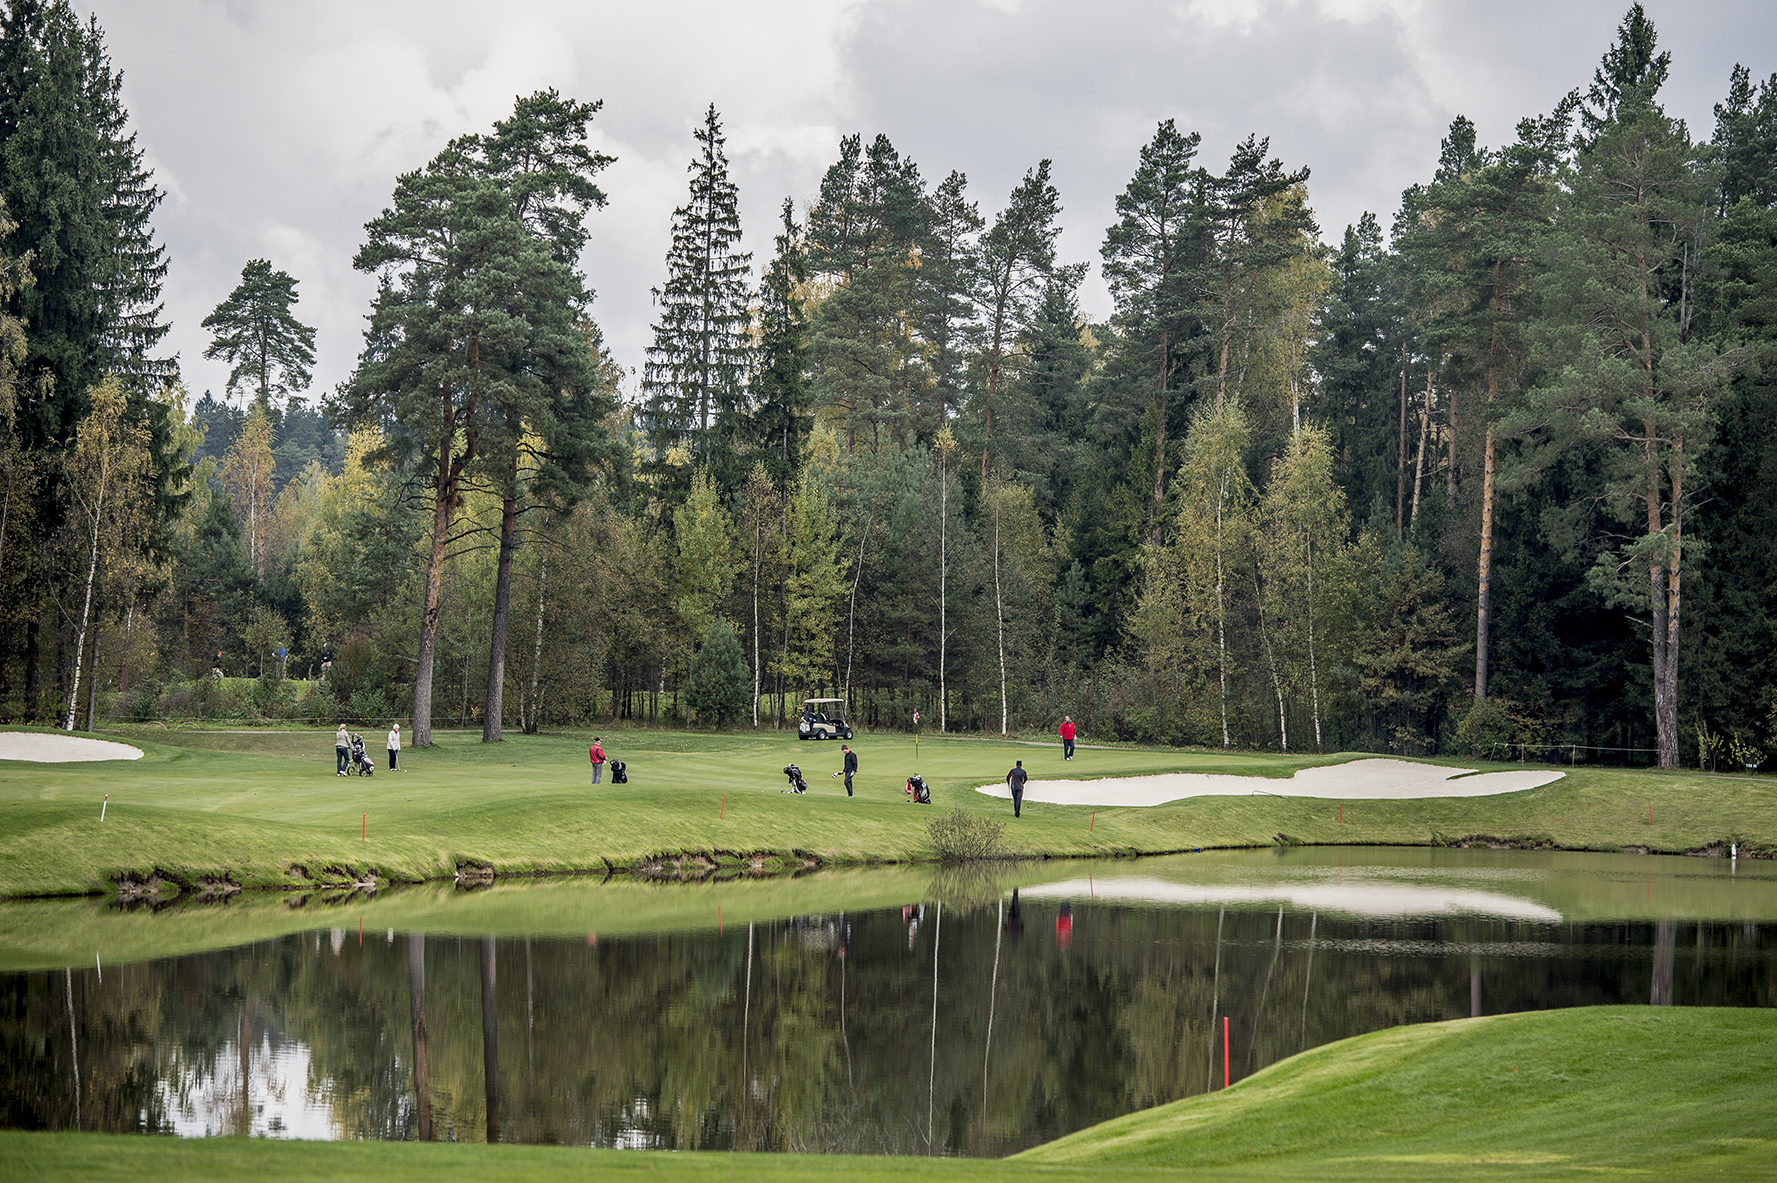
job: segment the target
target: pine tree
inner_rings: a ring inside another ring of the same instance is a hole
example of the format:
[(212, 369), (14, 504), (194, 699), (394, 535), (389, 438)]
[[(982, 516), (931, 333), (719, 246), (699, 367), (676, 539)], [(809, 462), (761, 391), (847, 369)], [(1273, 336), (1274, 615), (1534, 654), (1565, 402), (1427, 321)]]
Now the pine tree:
[(1316, 229), (1305, 203), (1279, 203), (1289, 191), (1305, 184), (1310, 171), (1306, 168), (1287, 174), (1279, 161), (1269, 159), (1269, 140), (1250, 136), (1235, 148), (1227, 173), (1210, 181), (1206, 202), (1208, 229), (1213, 248), (1191, 277), (1197, 296), (1197, 310), (1212, 336), (1215, 353), (1212, 363), (1216, 403), (1226, 398), (1234, 340), (1250, 310), (1256, 279), (1267, 270), (1287, 263), (1309, 249)]
[(986, 479), (990, 469), (995, 414), (1009, 369), (1009, 351), (1017, 336), (1026, 329), (1050, 275), (1056, 270), (1055, 243), (1061, 230), (1057, 222), (1061, 209), (1058, 192), (1049, 179), (1051, 161), (1044, 159), (1026, 175), (979, 244), (980, 296), (984, 356), (981, 363), (986, 370), (982, 409), (982, 480)]
[[(540, 469), (583, 467), (596, 453), (590, 428), (612, 404), (611, 392), (598, 384), (597, 355), (583, 313), (589, 294), (568, 260), (581, 229), (548, 216), (549, 209), (581, 210), (600, 197), (584, 172), (609, 158), (576, 151), (596, 105), (565, 102), (547, 92), (516, 104), (513, 120), (496, 126), (493, 137), (467, 136), (455, 140), (424, 168), (398, 178), (392, 206), (366, 226), (367, 240), (353, 266), (381, 275), (364, 349), (352, 378), (330, 399), (330, 411), (348, 426), (396, 425), (378, 455), (417, 464), (433, 508), (415, 675), (414, 743), (430, 745), (433, 677), (445, 558), (468, 478), (489, 469), (502, 481), (502, 565), (509, 574), (516, 505), (516, 459), (524, 439), (533, 433), (544, 442), (534, 455)], [(510, 128), (529, 141), (535, 100), (552, 110), (550, 136), (567, 141), (561, 154), (504, 151), (504, 135)]]
[(1102, 250), (1105, 280), (1117, 305), (1115, 322), (1123, 334), (1123, 347), (1136, 371), (1149, 373), (1156, 462), (1151, 511), (1156, 540), (1167, 475), (1172, 466), (1167, 459), (1169, 423), (1174, 407), (1172, 396), (1194, 337), (1202, 332), (1188, 284), (1191, 266), (1201, 263), (1208, 246), (1201, 171), (1193, 166), (1200, 139), (1197, 133), (1180, 134), (1170, 118), (1159, 125), (1153, 139), (1141, 149), (1137, 170), (1116, 203), (1119, 221), (1107, 230)]
[(1777, 203), (1777, 72), (1759, 84), (1755, 95), (1748, 68), (1736, 63), (1731, 74), (1727, 101), (1715, 105), (1716, 129), (1712, 143), (1724, 168), (1721, 190), (1723, 212), (1743, 198), (1750, 198), (1755, 206), (1769, 207)]
[(978, 281), (979, 253), (978, 238), (984, 224), (976, 203), (967, 199), (965, 175), (954, 170), (930, 194), (928, 228), (919, 245), (919, 266), (913, 277), (913, 306), (926, 352), (926, 363), (930, 376), (930, 406), (916, 410), (915, 428), (919, 439), (930, 441), (941, 426), (962, 409), (970, 348), (978, 329), (974, 296)]
[(747, 381), (751, 362), (749, 296), (750, 254), (735, 249), (741, 237), (737, 188), (729, 178), (722, 129), (713, 103), (695, 137), (701, 149), (691, 165), (690, 200), (674, 212), (667, 282), (653, 293), (660, 312), (644, 371), (645, 419), (661, 472), (685, 467), (685, 461), (668, 458), (682, 448), (692, 464), (715, 469), (729, 488), (739, 483), (736, 461), (746, 412)]
[(1598, 450), (1603, 488), (1585, 500), (1641, 534), (1632, 543), (1600, 547), (1590, 582), (1611, 602), (1641, 614), (1650, 639), (1655, 727), (1661, 768), (1677, 767), (1679, 756), (1679, 650), (1685, 525), (1696, 495), (1697, 466), (1714, 433), (1718, 389), (1728, 368), (1715, 346), (1691, 336), (1697, 264), (1716, 197), (1715, 180), (1680, 122), (1668, 117), (1656, 102), (1668, 55), (1654, 55), (1653, 28), (1636, 6), (1601, 66), (1584, 115), (1590, 133), (1569, 177), (1545, 298), (1565, 313), (1564, 363), (1537, 391), (1537, 411), (1551, 426), (1557, 442)]
[(490, 135), (465, 139), (466, 150), (511, 202), (511, 213), (526, 234), (550, 253), (549, 265), (538, 267), (524, 294), (535, 299), (524, 310), (529, 335), (515, 334), (505, 345), (512, 380), (488, 386), (493, 412), (481, 437), (480, 467), (491, 474), (502, 502), (483, 723), (484, 743), (502, 739), (506, 646), (519, 516), (545, 504), (560, 512), (571, 507), (598, 468), (611, 469), (619, 457), (602, 421), (615, 409), (616, 378), (598, 327), (585, 312), (593, 297), (575, 266), (586, 237), (584, 216), (607, 201), (593, 178), (613, 160), (587, 146), (588, 126), (602, 104), (563, 99), (552, 89), (517, 100), (511, 117), (496, 122)]
[(257, 405), (269, 413), (273, 395), (294, 396), (309, 387), (314, 359), (315, 330), (297, 319), (291, 310), (297, 299), (296, 280), (285, 272), (273, 269), (269, 260), (255, 259), (244, 265), (239, 285), (200, 324), (213, 334), (204, 356), (208, 359), (221, 359), (232, 364), (226, 387), (231, 395), (239, 386), (250, 385)]
[(821, 286), (832, 286), (814, 312), (810, 331), (812, 391), (816, 405), (833, 411), (840, 418), (848, 450), (863, 436), (873, 449), (898, 438), (913, 410), (916, 389), (927, 381), (912, 314), (919, 245), (928, 233), (929, 210), (923, 180), (914, 161), (903, 159), (886, 136), (878, 135), (866, 150), (857, 135), (842, 140), (840, 158), (824, 175), (819, 199), (808, 217), (810, 267)]
[(1482, 433), (1474, 698), (1488, 697), (1496, 493), (1499, 471), (1498, 436), (1522, 421), (1521, 399), (1528, 377), (1529, 333), (1535, 322), (1531, 289), (1544, 266), (1545, 240), (1552, 228), (1560, 167), (1577, 98), (1569, 96), (1549, 116), (1522, 120), (1517, 142), (1495, 154), (1477, 147), (1473, 125), (1463, 118), (1453, 123), (1436, 180), (1423, 194), (1415, 224), (1398, 245), (1421, 258), (1432, 317), (1428, 337), (1436, 354), (1449, 358), (1447, 377), (1467, 378), (1480, 386), (1485, 399), (1477, 413)]

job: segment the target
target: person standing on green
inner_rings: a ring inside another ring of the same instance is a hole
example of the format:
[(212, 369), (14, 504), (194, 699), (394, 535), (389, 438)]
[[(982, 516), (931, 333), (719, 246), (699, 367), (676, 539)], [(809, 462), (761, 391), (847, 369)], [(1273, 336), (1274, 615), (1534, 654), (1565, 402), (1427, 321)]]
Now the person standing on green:
[(596, 736), (589, 750), (589, 755), (591, 767), (591, 783), (596, 786), (600, 784), (604, 765), (608, 761), (602, 746), (601, 737)]
[(853, 796), (853, 778), (858, 769), (858, 761), (856, 753), (846, 745), (841, 745), (844, 753), (843, 770), (845, 787), (848, 797)]
[(1028, 774), (1023, 767), (1021, 758), (1015, 762), (1014, 768), (1009, 771), (1005, 778), (1011, 789), (1015, 818), (1021, 817), (1021, 804), (1025, 785), (1028, 779)]
[(343, 777), (347, 775), (348, 757), (350, 738), (346, 726), (343, 721), (339, 724), (336, 734), (336, 774)]

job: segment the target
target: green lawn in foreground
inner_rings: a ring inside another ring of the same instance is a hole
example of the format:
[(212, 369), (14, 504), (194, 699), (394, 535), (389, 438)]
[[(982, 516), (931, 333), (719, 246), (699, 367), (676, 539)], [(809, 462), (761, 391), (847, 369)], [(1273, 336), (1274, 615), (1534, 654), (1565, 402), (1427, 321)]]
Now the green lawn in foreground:
[[(839, 766), (838, 744), (799, 743), (789, 735), (621, 732), (607, 747), (631, 766), (631, 785), (589, 787), (583, 735), (516, 736), (493, 746), (470, 734), (443, 734), (435, 749), (403, 752), (404, 772), (367, 780), (334, 778), (330, 731), (299, 732), (141, 732), (120, 734), (148, 752), (140, 761), (52, 765), (0, 762), (0, 896), (107, 891), (119, 872), (223, 875), (246, 886), (290, 886), (375, 872), (385, 879), (448, 877), (461, 862), (491, 865), (502, 874), (593, 870), (675, 851), (806, 851), (829, 863), (926, 858), (928, 811), (906, 803), (901, 782), (917, 769), (934, 785), (934, 801), (1006, 818), (1009, 853), (1060, 856), (1108, 855), (1272, 844), (1279, 834), (1306, 843), (1426, 844), (1437, 834), (1546, 838), (1573, 848), (1686, 851), (1731, 837), (1777, 847), (1777, 797), (1762, 779), (1583, 768), (1545, 788), (1497, 797), (1343, 804), (1266, 796), (1203, 798), (1151, 809), (1097, 809), (1027, 801), (1024, 819), (1012, 823), (1006, 803), (969, 791), (996, 779), (1020, 756), (1038, 777), (1099, 777), (1167, 771), (1236, 772), (1262, 778), (1357, 756), (1246, 755), (1125, 747), (1083, 750), (1073, 764), (1061, 764), (1058, 747), (961, 738), (913, 740), (903, 735), (857, 738), (863, 768), (854, 800), (827, 774)], [(811, 776), (807, 797), (783, 795), (781, 767), (793, 759)], [(98, 820), (105, 793), (111, 794), (107, 821)]]
[(1274, 1065), (1227, 1090), (1113, 1120), (1001, 1162), (908, 1158), (597, 1151), (548, 1147), (280, 1142), (226, 1138), (199, 1140), (104, 1135), (0, 1133), (0, 1177), (46, 1180), (237, 1179), (321, 1180), (557, 1180), (611, 1174), (660, 1180), (824, 1178), (986, 1180), (1036, 1179), (1110, 1181), (1168, 1176), (1210, 1180), (1325, 1179), (1329, 1180), (1564, 1179), (1599, 1172), (1677, 1179), (1722, 1173), (1740, 1178), (1777, 1178), (1777, 1114), (1770, 1082), (1777, 1071), (1777, 1012), (1736, 1009), (1609, 1007), (1492, 1017), (1392, 1029), (1322, 1047)]

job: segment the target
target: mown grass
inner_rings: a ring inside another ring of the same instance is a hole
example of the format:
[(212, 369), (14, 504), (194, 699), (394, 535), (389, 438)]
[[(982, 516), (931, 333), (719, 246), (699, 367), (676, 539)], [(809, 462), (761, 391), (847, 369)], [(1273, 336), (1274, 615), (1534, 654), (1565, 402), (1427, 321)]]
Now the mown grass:
[(1502, 1016), (1392, 1029), (1328, 1045), (1276, 1064), (1229, 1089), (1103, 1123), (1004, 1161), (910, 1158), (600, 1151), (551, 1147), (283, 1142), (226, 1138), (195, 1140), (85, 1134), (0, 1133), (0, 1178), (97, 1180), (278, 1178), (282, 1180), (556, 1180), (608, 1175), (662, 1180), (822, 1178), (1099, 1181), (1177, 1177), (1210, 1180), (1365, 1180), (1570, 1179), (1579, 1174), (1614, 1173), (1673, 1179), (1720, 1173), (1743, 1178), (1777, 1178), (1777, 1117), (1768, 1083), (1777, 1069), (1777, 1013), (1756, 1010), (1607, 1007)]
[[(302, 886), (366, 876), (406, 881), (450, 876), (462, 864), (490, 866), (502, 874), (602, 871), (668, 852), (806, 852), (829, 864), (928, 858), (927, 809), (908, 804), (901, 783), (916, 769), (934, 786), (934, 805), (1004, 815), (1007, 804), (970, 791), (1022, 758), (1040, 779), (1196, 771), (1284, 777), (1302, 767), (1356, 758), (1083, 747), (1074, 763), (1062, 765), (1058, 747), (955, 738), (857, 737), (862, 766), (855, 799), (827, 774), (839, 767), (839, 745), (802, 743), (787, 735), (627, 732), (609, 736), (611, 754), (630, 763), (629, 786), (589, 786), (583, 734), (516, 737), (488, 746), (473, 734), (443, 733), (434, 749), (403, 752), (403, 772), (367, 780), (334, 778), (330, 730), (297, 732), (128, 732), (148, 753), (140, 761), (53, 765), (0, 762), (0, 898), (109, 891), (120, 875), (220, 876), (242, 886)], [(1006, 853), (1030, 856), (1098, 856), (1277, 844), (1428, 844), (1437, 836), (1485, 835), (1575, 848), (1686, 851), (1731, 838), (1777, 848), (1777, 797), (1762, 779), (1581, 768), (1543, 789), (1495, 797), (1339, 804), (1268, 796), (1203, 798), (1151, 809), (1092, 809), (1027, 799), (1024, 818), (1006, 826)], [(794, 760), (810, 775), (808, 796), (784, 795), (781, 768)]]
[(1014, 1157), (1018, 1163), (1219, 1172), (1238, 1169), (1248, 1177), (1350, 1179), (1461, 1177), (1572, 1177), (1577, 1172), (1628, 1172), (1675, 1180), (1722, 1169), (1767, 1175), (1777, 1171), (1777, 1115), (1770, 1084), (1777, 1067), (1777, 1012), (1746, 1009), (1602, 1007), (1492, 1017), (1390, 1029), (1324, 1046), (1281, 1062), (1228, 1090), (1108, 1121)]

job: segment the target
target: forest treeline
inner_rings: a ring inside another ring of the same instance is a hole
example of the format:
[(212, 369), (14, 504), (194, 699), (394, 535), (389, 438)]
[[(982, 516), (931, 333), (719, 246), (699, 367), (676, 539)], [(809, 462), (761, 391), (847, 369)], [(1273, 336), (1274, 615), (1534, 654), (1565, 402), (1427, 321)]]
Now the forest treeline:
[(1080, 312), (1086, 264), (1061, 261), (1061, 196), (1042, 160), (1004, 197), (978, 198), (957, 170), (933, 180), (883, 136), (846, 136), (812, 200), (784, 203), (768, 259), (747, 254), (715, 106), (699, 126), (645, 359), (629, 372), (605, 348), (580, 260), (609, 160), (588, 145), (598, 106), (542, 91), (397, 181), (353, 263), (379, 280), (356, 370), (332, 392), (309, 392), (314, 336), (295, 315), (296, 281), (260, 259), (203, 325), (231, 371), (227, 393), (192, 401), (157, 346), (164, 258), (149, 221), (160, 195), (130, 132), (99, 28), (58, 3), (8, 3), (0, 52), (0, 139), (4, 144), (4, 442), (0, 465), (0, 712), (16, 722), (168, 717), (412, 717), (422, 745), (436, 719), (501, 732), (602, 719), (782, 727), (805, 697), (841, 697), (860, 726), (1006, 732), (1074, 716), (1086, 734), (1240, 748), (1553, 753), (1572, 759), (1757, 764), (1777, 736), (1772, 586), (1777, 573), (1777, 82), (1735, 67), (1706, 140), (1661, 106), (1670, 61), (1639, 4), (1623, 18), (1592, 79), (1491, 147), (1460, 117), (1386, 229), (1374, 214), (1324, 242), (1306, 168), (1279, 160), (1257, 134), (1218, 159), (1169, 119), (1140, 151), (1097, 253), (1115, 312), (1101, 323)]

